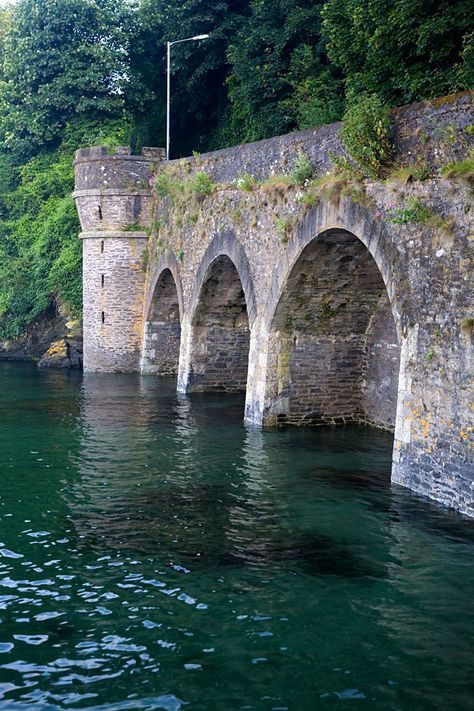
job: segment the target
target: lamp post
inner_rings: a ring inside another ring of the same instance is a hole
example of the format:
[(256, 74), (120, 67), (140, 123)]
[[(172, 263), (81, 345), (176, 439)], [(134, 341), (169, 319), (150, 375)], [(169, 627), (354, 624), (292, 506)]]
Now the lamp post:
[(170, 145), (170, 76), (171, 72), (170, 51), (172, 46), (179, 43), (190, 41), (206, 39), (209, 37), (208, 33), (170, 42), (167, 42), (167, 119), (166, 142), (166, 160), (169, 161)]

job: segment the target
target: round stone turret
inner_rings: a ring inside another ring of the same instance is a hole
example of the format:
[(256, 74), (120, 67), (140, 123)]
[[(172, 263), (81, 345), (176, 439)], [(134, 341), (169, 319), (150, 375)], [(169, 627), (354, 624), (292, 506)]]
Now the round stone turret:
[(88, 371), (136, 371), (139, 365), (142, 330), (142, 309), (145, 286), (145, 255), (152, 216), (152, 199), (151, 179), (155, 166), (165, 158), (165, 150), (160, 148), (144, 148), (141, 156), (132, 155), (129, 147), (118, 146), (113, 150), (101, 146), (82, 149), (76, 152), (74, 197), (78, 211), (82, 230), (80, 237), (83, 241), (84, 368)]

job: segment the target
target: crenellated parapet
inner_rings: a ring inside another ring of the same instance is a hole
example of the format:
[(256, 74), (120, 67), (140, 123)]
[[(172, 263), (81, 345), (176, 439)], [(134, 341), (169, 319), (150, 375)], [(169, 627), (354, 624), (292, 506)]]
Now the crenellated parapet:
[(150, 182), (153, 167), (164, 159), (164, 150), (159, 148), (144, 148), (140, 156), (131, 155), (130, 147), (115, 147), (113, 154), (108, 148), (100, 146), (78, 150), (74, 164), (76, 181), (74, 194), (84, 238), (91, 232), (130, 229), (130, 225), (148, 227), (151, 223), (152, 197)]

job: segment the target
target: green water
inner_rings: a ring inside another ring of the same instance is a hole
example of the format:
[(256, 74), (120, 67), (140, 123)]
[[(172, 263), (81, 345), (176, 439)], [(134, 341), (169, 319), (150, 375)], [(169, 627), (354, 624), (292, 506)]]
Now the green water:
[(242, 426), (242, 398), (223, 396), (176, 396), (173, 381), (139, 376), (85, 376), (37, 372), (32, 366), (0, 365), (0, 495), (0, 709), (186, 709), (203, 711), (344, 709), (348, 708), (414, 710), (472, 708), (474, 619), (474, 524), (389, 483), (391, 436), (367, 429), (351, 428), (263, 432)]

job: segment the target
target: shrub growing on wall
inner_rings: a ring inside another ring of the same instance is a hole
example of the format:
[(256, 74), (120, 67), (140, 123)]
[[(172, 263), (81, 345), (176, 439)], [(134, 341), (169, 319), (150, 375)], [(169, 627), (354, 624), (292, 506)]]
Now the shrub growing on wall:
[(340, 134), (345, 148), (356, 168), (365, 176), (373, 178), (382, 177), (392, 162), (394, 153), (390, 139), (390, 116), (388, 108), (375, 93), (361, 97), (346, 110)]

